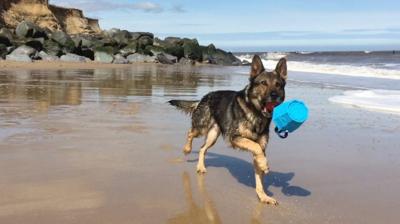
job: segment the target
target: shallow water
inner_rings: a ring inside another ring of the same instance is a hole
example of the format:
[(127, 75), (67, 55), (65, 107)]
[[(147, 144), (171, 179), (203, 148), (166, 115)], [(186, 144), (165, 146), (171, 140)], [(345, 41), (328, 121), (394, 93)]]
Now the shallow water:
[[(242, 68), (220, 67), (183, 67), (152, 65), (137, 65), (132, 67), (117, 69), (13, 70), (0, 70), (0, 223), (72, 223), (361, 223), (394, 222), (399, 219), (400, 197), (397, 187), (400, 183), (399, 116), (337, 105), (329, 102), (328, 98), (342, 93), (343, 87), (322, 85), (318, 82), (288, 81), (287, 97), (303, 99), (310, 107), (310, 120), (284, 141), (272, 135), (267, 151), (272, 171), (265, 178), (265, 189), (280, 202), (280, 206), (272, 207), (258, 203), (255, 192), (250, 154), (229, 149), (221, 139), (210, 151), (206, 157), (207, 174), (199, 177), (195, 171), (197, 152), (202, 140), (195, 141), (193, 153), (186, 157), (180, 152), (190, 119), (165, 103), (170, 99), (197, 99), (209, 91), (221, 89), (242, 89), (248, 79)], [(301, 77), (305, 75), (293, 73), (293, 77)]]

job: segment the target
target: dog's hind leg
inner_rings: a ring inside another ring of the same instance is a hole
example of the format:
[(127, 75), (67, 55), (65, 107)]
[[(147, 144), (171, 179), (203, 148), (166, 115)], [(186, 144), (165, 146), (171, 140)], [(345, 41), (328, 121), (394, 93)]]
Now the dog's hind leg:
[(194, 128), (190, 128), (187, 134), (187, 140), (185, 145), (184, 146), (183, 150), (184, 154), (189, 154), (192, 150), (192, 146), (193, 138), (197, 137), (199, 136), (199, 132), (198, 130)]
[(263, 183), (264, 172), (259, 169), (257, 163), (256, 165), (256, 161), (254, 161), (255, 180), (256, 184), (256, 192), (258, 197), (261, 202), (274, 205), (278, 205), (278, 203), (274, 198), (270, 197), (265, 193)]
[(206, 136), (205, 141), (199, 152), (199, 157), (197, 167), (197, 172), (200, 173), (205, 173), (206, 171), (205, 164), (204, 159), (205, 161), (205, 155), (208, 149), (214, 145), (220, 134), (220, 130), (217, 124), (214, 124), (209, 130)]

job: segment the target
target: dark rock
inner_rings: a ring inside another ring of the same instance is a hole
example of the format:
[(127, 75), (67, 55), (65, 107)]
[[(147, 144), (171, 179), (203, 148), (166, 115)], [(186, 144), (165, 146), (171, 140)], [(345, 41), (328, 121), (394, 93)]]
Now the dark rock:
[(31, 38), (33, 39), (28, 39), (25, 43), (25, 45), (33, 48), (37, 50), (37, 51), (41, 51), (43, 48), (44, 43), (45, 39), (43, 38)]
[(154, 56), (154, 54), (147, 48), (141, 49), (143, 48), (138, 48), (137, 52), (135, 53), (137, 53), (150, 56)]
[(120, 47), (126, 46), (129, 42), (132, 37), (129, 31), (125, 30), (121, 30), (113, 34), (112, 38), (117, 42)]
[(184, 42), (183, 39), (182, 39), (178, 37), (168, 37), (164, 39), (165, 44), (170, 45), (175, 45), (173, 46), (179, 45), (183, 45)]
[(62, 48), (63, 52), (66, 53), (73, 52), (75, 49), (75, 44), (71, 37), (69, 35), (62, 31), (56, 31), (51, 34), (51, 39), (58, 43)]
[(241, 61), (237, 58), (231, 53), (230, 52), (226, 52), (220, 49), (216, 49), (214, 45), (213, 46), (212, 44), (207, 47), (201, 47), (203, 56), (203, 62), (212, 64), (225, 65), (241, 65)]
[(114, 57), (114, 59), (113, 63), (116, 64), (128, 64), (129, 62), (125, 57), (120, 54), (116, 54)]
[(92, 60), (94, 60), (94, 51), (90, 48), (83, 47), (76, 49), (75, 53), (81, 56), (82, 56), (86, 57)]
[(94, 50), (96, 52), (103, 52), (107, 53), (111, 55), (113, 55), (118, 52), (118, 50), (111, 46), (103, 46), (101, 47), (95, 47)]
[(10, 55), (6, 55), (6, 60), (10, 61), (25, 62), (32, 62), (31, 56), (30, 58), (28, 55), (24, 54), (8, 54)]
[(184, 52), (184, 57), (187, 58), (198, 61), (201, 61), (202, 59), (202, 50), (196, 39), (191, 40), (189, 39), (185, 39), (183, 44)]
[(96, 62), (107, 63), (112, 63), (114, 59), (113, 55), (106, 52), (100, 51), (95, 51), (94, 59)]
[(66, 55), (62, 55), (60, 58), (61, 61), (70, 62), (85, 62), (90, 61), (90, 59), (85, 57), (81, 56), (71, 53), (67, 53)]
[(184, 58), (182, 58), (179, 60), (179, 64), (184, 65), (194, 65), (195, 63), (195, 61), (187, 58), (182, 57)]
[(144, 62), (149, 63), (155, 62), (156, 57), (152, 56), (144, 55), (136, 53), (135, 54), (129, 55), (127, 58), (127, 59), (129, 62), (130, 63)]
[(183, 57), (184, 57), (184, 48), (181, 46), (168, 46), (170, 47), (166, 47), (164, 51), (166, 52), (164, 53), (167, 53), (177, 57), (179, 59)]
[(133, 54), (137, 52), (137, 41), (131, 41), (128, 45), (118, 51), (125, 57), (131, 54)]
[(166, 53), (161, 53), (156, 56), (158, 61), (159, 62), (163, 64), (172, 64), (177, 63), (178, 60), (177, 57)]
[(8, 53), (7, 46), (3, 44), (0, 44), (0, 58), (2, 59), (6, 58), (5, 57)]
[(17, 36), (21, 38), (29, 38), (27, 37), (34, 38), (41, 38), (39, 37), (47, 38), (47, 35), (44, 29), (41, 28), (33, 23), (26, 21), (22, 21), (24, 22), (19, 23), (15, 31)]
[(47, 61), (58, 61), (59, 59), (59, 57), (52, 55), (50, 55), (43, 51), (41, 51), (38, 53), (38, 57), (42, 59), (40, 60)]
[(141, 37), (144, 36), (151, 37), (149, 38), (154, 39), (154, 34), (147, 32), (131, 32), (130, 35), (131, 35), (131, 39), (133, 40), (137, 40)]
[(149, 51), (153, 54), (151, 55), (155, 55), (165, 52), (165, 49), (161, 47), (152, 45), (148, 45), (150, 46), (146, 46), (145, 50)]
[(62, 48), (61, 47), (58, 43), (51, 39), (47, 39), (49, 40), (45, 40), (43, 46), (44, 51), (49, 54), (55, 56), (61, 56), (62, 52)]
[(11, 46), (12, 45), (11, 41), (12, 43), (13, 37), (11, 31), (5, 28), (1, 28), (0, 31), (0, 44), (3, 44), (7, 46)]
[(153, 39), (151, 37), (147, 36), (141, 36), (138, 40), (138, 48), (140, 49), (144, 49), (147, 47), (145, 46), (153, 45)]

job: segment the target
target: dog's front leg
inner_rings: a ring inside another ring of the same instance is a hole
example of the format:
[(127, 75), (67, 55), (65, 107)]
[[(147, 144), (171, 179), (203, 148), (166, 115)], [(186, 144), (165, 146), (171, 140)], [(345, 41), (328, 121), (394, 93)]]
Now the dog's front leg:
[(257, 164), (254, 163), (255, 176), (256, 188), (256, 192), (261, 202), (274, 205), (278, 205), (278, 203), (274, 198), (270, 197), (266, 194), (264, 190), (263, 181), (264, 173), (260, 170), (258, 169)]
[(264, 153), (264, 151), (258, 143), (246, 138), (241, 137), (237, 137), (232, 140), (232, 145), (236, 148), (238, 148), (249, 151), (253, 154), (254, 162), (256, 164), (257, 164), (258, 169), (265, 173), (269, 172), (268, 162)]

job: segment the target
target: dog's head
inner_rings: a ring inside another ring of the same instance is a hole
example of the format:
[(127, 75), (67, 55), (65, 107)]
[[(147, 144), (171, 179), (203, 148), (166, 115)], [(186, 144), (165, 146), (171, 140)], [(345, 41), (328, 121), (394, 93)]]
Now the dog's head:
[(278, 105), (284, 101), (285, 97), (285, 87), (287, 76), (287, 66), (285, 58), (281, 58), (278, 63), (274, 71), (265, 71), (261, 58), (257, 55), (255, 55), (252, 60), (250, 76), (250, 83), (248, 87), (247, 95), (248, 99), (252, 105), (266, 117), (271, 117), (274, 107)]

